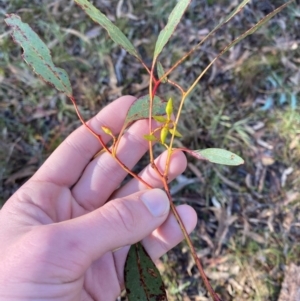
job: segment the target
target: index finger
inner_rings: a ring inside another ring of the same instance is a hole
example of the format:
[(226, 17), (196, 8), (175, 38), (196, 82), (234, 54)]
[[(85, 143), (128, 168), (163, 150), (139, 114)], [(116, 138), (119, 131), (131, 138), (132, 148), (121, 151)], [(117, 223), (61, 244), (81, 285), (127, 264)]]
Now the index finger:
[[(98, 151), (102, 148), (98, 139), (83, 125), (69, 135), (45, 162), (32, 178), (34, 180), (51, 182), (58, 185), (70, 187), (76, 183), (86, 166)], [(115, 134), (119, 133), (123, 125), (128, 110), (136, 98), (132, 96), (123, 96), (114, 101), (102, 110), (95, 116), (87, 122), (93, 131), (102, 136), (104, 143), (106, 143), (112, 138), (103, 132), (101, 126), (107, 126)]]

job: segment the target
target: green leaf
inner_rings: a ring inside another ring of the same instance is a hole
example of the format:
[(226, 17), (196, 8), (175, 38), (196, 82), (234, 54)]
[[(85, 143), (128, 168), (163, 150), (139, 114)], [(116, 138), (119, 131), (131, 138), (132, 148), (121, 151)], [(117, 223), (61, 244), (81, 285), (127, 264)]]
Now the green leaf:
[(23, 57), (25, 61), (33, 70), (37, 75), (41, 77), (44, 81), (53, 86), (59, 91), (65, 93), (68, 97), (72, 97), (72, 90), (68, 75), (63, 69), (55, 67), (55, 65), (53, 64), (50, 52), (46, 45), (39, 37), (30, 27), (28, 24), (22, 22), (19, 16), (13, 14), (9, 14), (5, 20), (6, 24), (12, 28), (12, 36), (15, 42), (19, 44), (23, 49)]
[(145, 140), (150, 141), (157, 141), (157, 138), (153, 135), (145, 135), (143, 136)]
[[(157, 62), (157, 69), (158, 77), (159, 79), (163, 77), (165, 73), (165, 72), (161, 63), (159, 62)], [(165, 77), (162, 79), (162, 83), (166, 83), (167, 81), (167, 77)]]
[(108, 33), (112, 40), (118, 44), (126, 50), (126, 51), (140, 60), (138, 53), (132, 44), (119, 28), (115, 25), (98, 9), (88, 1), (86, 0), (75, 0), (75, 1), (86, 13), (92, 20), (102, 26)]
[(165, 123), (169, 120), (168, 119), (162, 116), (152, 116), (153, 119), (160, 123)]
[(244, 163), (244, 161), (242, 158), (231, 152), (223, 149), (215, 148), (207, 148), (209, 149), (200, 150), (196, 150), (192, 152), (197, 155), (197, 154), (204, 158), (210, 162), (224, 165), (228, 165), (235, 166), (240, 165)]
[[(139, 98), (133, 103), (129, 109), (124, 123), (125, 127), (126, 127), (131, 123), (137, 120), (148, 118), (149, 116), (150, 99), (149, 95), (146, 95)], [(156, 96), (155, 96), (153, 100), (152, 114), (155, 115), (163, 115), (165, 114), (166, 102), (163, 101), (160, 97)]]
[(169, 16), (167, 24), (164, 29), (160, 32), (158, 38), (156, 42), (154, 53), (154, 60), (156, 59), (170, 38), (181, 19), (185, 11), (189, 4), (190, 4), (191, 0), (179, 0)]
[(182, 137), (182, 134), (176, 130), (175, 129), (175, 133), (174, 133), (174, 129), (169, 129), (169, 131), (173, 136), (173, 132), (174, 134), (174, 135), (178, 137)]
[(143, 247), (140, 242), (136, 244), (131, 246), (126, 260), (124, 272), (125, 285), (127, 293), (128, 301), (156, 301), (158, 300), (163, 301), (167, 300), (165, 289), (159, 272), (152, 260)]

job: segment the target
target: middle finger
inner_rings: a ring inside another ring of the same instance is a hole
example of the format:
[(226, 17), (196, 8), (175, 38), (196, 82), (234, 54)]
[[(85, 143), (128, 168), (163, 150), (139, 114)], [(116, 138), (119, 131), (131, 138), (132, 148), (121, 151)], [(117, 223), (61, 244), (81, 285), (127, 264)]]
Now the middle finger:
[[(126, 172), (109, 153), (105, 152), (93, 160), (88, 164), (79, 180), (72, 189), (72, 193), (77, 202), (85, 209), (91, 211), (103, 205), (109, 197), (119, 186), (127, 174)], [(148, 120), (140, 120), (133, 124), (122, 137), (119, 144), (117, 154), (118, 158), (130, 169), (138, 162), (148, 149), (148, 142), (142, 137), (149, 132)]]

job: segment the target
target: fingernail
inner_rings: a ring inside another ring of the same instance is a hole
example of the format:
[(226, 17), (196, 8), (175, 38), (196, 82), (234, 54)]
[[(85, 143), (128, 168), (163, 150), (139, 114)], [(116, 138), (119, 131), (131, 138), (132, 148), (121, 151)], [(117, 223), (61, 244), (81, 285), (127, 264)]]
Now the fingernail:
[(153, 189), (145, 192), (141, 197), (141, 199), (150, 212), (154, 217), (159, 217), (164, 215), (168, 213), (169, 209), (169, 201), (167, 196), (165, 192), (159, 189)]

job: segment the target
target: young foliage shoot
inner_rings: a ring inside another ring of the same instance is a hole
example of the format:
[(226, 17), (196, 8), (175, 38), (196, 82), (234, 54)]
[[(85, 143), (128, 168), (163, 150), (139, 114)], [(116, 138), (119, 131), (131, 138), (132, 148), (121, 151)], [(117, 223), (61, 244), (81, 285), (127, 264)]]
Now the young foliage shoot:
[[(170, 201), (170, 207), (183, 233), (204, 283), (214, 301), (222, 300), (213, 290), (205, 274), (195, 249), (173, 203), (168, 185), (168, 173), (172, 153), (176, 151), (184, 151), (200, 160), (204, 160), (214, 163), (233, 166), (243, 164), (243, 159), (229, 151), (217, 148), (212, 148), (201, 150), (191, 150), (184, 148), (172, 148), (175, 137), (182, 137), (177, 128), (182, 108), (187, 97), (206, 72), (219, 57), (247, 36), (253, 33), (267, 21), (293, 1), (289, 1), (281, 6), (265, 17), (228, 45), (211, 61), (205, 69), (195, 80), (186, 91), (179, 85), (168, 80), (167, 76), (205, 41), (223, 25), (228, 22), (245, 7), (249, 0), (244, 0), (200, 42), (185, 55), (175, 63), (166, 73), (161, 64), (156, 60), (169, 40), (189, 5), (192, 0), (180, 0), (174, 8), (169, 17), (166, 25), (158, 35), (153, 56), (152, 69), (148, 69), (134, 46), (122, 32), (106, 16), (87, 0), (74, 0), (83, 9), (90, 18), (105, 29), (113, 41), (122, 47), (140, 61), (150, 75), (149, 88), (149, 94), (139, 98), (129, 108), (121, 133), (116, 138), (109, 127), (102, 126), (103, 135), (110, 135), (113, 139), (113, 144), (111, 148), (107, 147), (100, 136), (91, 130), (81, 116), (77, 108), (68, 76), (65, 71), (53, 65), (50, 53), (46, 46), (27, 24), (23, 23), (19, 17), (13, 14), (7, 15), (6, 22), (12, 29), (13, 40), (24, 49), (23, 58), (38, 76), (61, 92), (67, 95), (73, 103), (80, 120), (99, 141), (105, 151), (112, 155), (125, 171), (151, 189), (150, 185), (126, 167), (119, 159), (117, 155), (117, 150), (120, 139), (127, 127), (137, 120), (149, 118), (149, 122), (153, 119), (160, 125), (153, 130), (150, 123), (149, 133), (144, 136), (145, 140), (149, 141), (151, 164), (161, 181)], [(125, 266), (125, 284), (128, 295), (129, 301), (146, 300), (167, 300), (163, 284), (158, 271), (151, 259), (141, 244), (137, 243), (130, 248)], [(179, 89), (181, 96), (179, 108), (174, 108), (172, 99), (165, 101), (165, 97), (157, 95), (160, 83), (170, 83)], [(162, 173), (153, 162), (152, 142), (160, 143), (169, 151), (165, 169)], [(154, 77), (154, 70), (157, 70), (158, 78)], [(176, 110), (175, 121), (173, 116)]]

